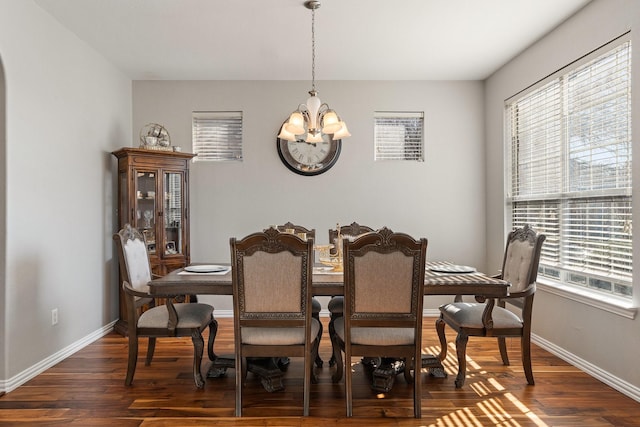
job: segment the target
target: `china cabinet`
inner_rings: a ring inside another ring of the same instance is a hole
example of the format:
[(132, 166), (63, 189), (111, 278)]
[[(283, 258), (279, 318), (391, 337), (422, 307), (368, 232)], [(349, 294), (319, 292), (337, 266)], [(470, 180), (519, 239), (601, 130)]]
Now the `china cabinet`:
[[(118, 191), (117, 214), (119, 229), (128, 223), (139, 230), (145, 238), (153, 275), (163, 276), (173, 270), (188, 265), (190, 261), (189, 238), (189, 218), (188, 214), (189, 202), (189, 166), (194, 154), (178, 152), (131, 148), (126, 147), (112, 153), (118, 160)], [(121, 334), (126, 334), (126, 309), (119, 279), (120, 317), (114, 329)]]

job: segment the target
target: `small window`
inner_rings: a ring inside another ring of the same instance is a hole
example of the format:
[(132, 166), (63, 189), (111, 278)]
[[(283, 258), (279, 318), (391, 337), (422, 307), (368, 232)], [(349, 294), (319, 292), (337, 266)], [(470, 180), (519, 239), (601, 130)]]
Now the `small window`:
[(192, 117), (192, 137), (193, 153), (197, 154), (193, 161), (242, 161), (242, 112), (226, 111), (224, 112), (193, 112)]
[(375, 159), (377, 161), (385, 160), (424, 161), (423, 152), (423, 134), (424, 112), (374, 112), (374, 121)]

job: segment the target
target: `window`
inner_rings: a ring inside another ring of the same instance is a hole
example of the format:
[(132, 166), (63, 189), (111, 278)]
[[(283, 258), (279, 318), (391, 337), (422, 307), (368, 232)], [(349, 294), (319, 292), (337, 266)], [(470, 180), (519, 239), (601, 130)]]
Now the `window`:
[(375, 112), (374, 121), (375, 160), (390, 160), (423, 161), (423, 132), (424, 112)]
[(507, 202), (513, 226), (519, 227), (526, 223), (547, 235), (540, 261), (540, 275), (565, 283), (628, 298), (632, 296), (632, 210), (631, 67), (631, 41), (625, 41), (612, 48), (610, 44), (596, 51), (569, 70), (565, 68), (517, 99), (507, 101), (505, 122), (509, 162), (510, 187)]
[(192, 135), (193, 153), (197, 154), (193, 161), (242, 161), (242, 112), (193, 112), (192, 117)]

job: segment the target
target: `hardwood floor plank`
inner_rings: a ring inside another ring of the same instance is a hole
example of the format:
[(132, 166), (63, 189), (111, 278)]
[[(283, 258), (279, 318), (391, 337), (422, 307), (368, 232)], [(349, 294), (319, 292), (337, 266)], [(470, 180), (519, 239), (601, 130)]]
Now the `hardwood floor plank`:
[[(93, 343), (12, 392), (0, 397), (0, 425), (57, 426), (61, 425), (94, 426), (137, 426), (152, 427), (205, 425), (228, 426), (416, 426), (439, 427), (486, 426), (523, 426), (640, 427), (640, 404), (536, 346), (531, 349), (536, 386), (527, 385), (520, 363), (519, 340), (508, 341), (511, 366), (502, 365), (496, 342), (489, 339), (469, 339), (467, 379), (463, 389), (455, 389), (454, 382), (457, 366), (453, 332), (447, 329), (449, 343), (448, 356), (444, 364), (449, 377), (436, 379), (423, 373), (422, 420), (412, 419), (412, 387), (399, 375), (390, 393), (374, 393), (358, 359), (353, 360), (354, 402), (354, 418), (345, 418), (344, 383), (331, 383), (332, 368), (327, 367), (332, 350), (328, 336), (328, 319), (323, 319), (325, 330), (320, 353), (325, 362), (324, 368), (316, 371), (320, 381), (311, 388), (311, 417), (302, 417), (302, 360), (294, 358), (284, 378), (286, 390), (268, 394), (254, 375), (249, 374), (244, 399), (244, 418), (234, 418), (235, 392), (234, 370), (230, 370), (224, 378), (208, 379), (203, 390), (195, 387), (191, 370), (193, 348), (190, 339), (159, 339), (151, 366), (144, 366), (146, 340), (141, 341), (139, 362), (132, 387), (124, 386), (127, 357), (127, 339), (113, 333)], [(219, 331), (215, 349), (217, 353), (233, 353), (233, 319), (219, 319)], [(424, 328), (425, 353), (437, 353), (439, 349), (432, 319), (425, 319)]]

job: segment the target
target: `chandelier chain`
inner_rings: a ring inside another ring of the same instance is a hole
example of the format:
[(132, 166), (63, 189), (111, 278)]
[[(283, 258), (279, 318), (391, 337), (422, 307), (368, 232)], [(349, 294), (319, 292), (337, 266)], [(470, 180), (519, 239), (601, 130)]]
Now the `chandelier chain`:
[(312, 91), (316, 92), (315, 91), (315, 8), (313, 8), (312, 11), (312, 24), (311, 28), (312, 44)]

